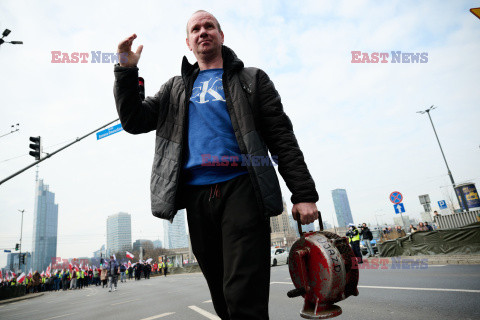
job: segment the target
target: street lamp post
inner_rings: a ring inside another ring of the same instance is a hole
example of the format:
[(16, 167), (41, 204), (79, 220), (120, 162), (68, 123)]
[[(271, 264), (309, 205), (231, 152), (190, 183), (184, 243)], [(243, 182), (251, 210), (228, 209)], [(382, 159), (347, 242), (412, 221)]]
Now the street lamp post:
[[(417, 111), (417, 113), (423, 114), (427, 113), (432, 126), (434, 132), (438, 143), (445, 163), (447, 168), (450, 179), (454, 189), (455, 194), (456, 193), (455, 189), (456, 185), (450, 169), (449, 167), (445, 156), (441, 145), (435, 128), (432, 120), (430, 115), (430, 111), (437, 108), (432, 105), (431, 107), (423, 111)], [(461, 187), (459, 190), (462, 201), (467, 212), (468, 211), (469, 211), (468, 205), (466, 201), (465, 196)], [(463, 208), (460, 202), (459, 201), (460, 209), (463, 210)]]
[(20, 270), (22, 270), (21, 263), (22, 247), (22, 243), (23, 227), (23, 215), (25, 211), (25, 209), (23, 210), (17, 210), (22, 213), (21, 224), (21, 231), (20, 240), (19, 257), (19, 266)]

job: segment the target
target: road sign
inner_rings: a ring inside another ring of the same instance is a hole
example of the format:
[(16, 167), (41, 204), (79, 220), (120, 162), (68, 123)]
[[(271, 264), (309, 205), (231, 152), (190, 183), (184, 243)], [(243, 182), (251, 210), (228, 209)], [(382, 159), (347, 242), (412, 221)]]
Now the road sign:
[(116, 125), (111, 127), (96, 133), (97, 137), (97, 140), (99, 140), (103, 138), (118, 132), (122, 131), (123, 129), (120, 123)]
[(439, 208), (442, 209), (447, 209), (447, 205), (445, 200), (440, 200), (442, 201), (438, 201)]
[(403, 213), (405, 212), (404, 204), (403, 203), (399, 203), (394, 205), (394, 209), (396, 214)]
[(11, 250), (4, 250), (4, 252), (9, 253), (11, 253)]
[(473, 14), (478, 18), (480, 19), (480, 8), (472, 8), (471, 7), (470, 12)]
[(395, 204), (401, 203), (403, 201), (403, 197), (401, 193), (397, 191), (395, 191), (390, 194), (390, 201)]

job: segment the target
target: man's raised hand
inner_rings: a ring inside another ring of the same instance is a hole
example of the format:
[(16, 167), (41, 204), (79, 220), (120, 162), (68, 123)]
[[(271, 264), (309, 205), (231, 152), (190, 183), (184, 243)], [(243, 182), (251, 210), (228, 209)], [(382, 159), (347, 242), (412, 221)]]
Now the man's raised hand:
[(132, 67), (137, 66), (139, 60), (143, 49), (143, 45), (139, 45), (135, 53), (131, 50), (134, 39), (137, 38), (137, 34), (132, 34), (132, 35), (120, 42), (117, 49), (117, 53), (119, 54), (119, 60), (120, 66), (125, 67)]

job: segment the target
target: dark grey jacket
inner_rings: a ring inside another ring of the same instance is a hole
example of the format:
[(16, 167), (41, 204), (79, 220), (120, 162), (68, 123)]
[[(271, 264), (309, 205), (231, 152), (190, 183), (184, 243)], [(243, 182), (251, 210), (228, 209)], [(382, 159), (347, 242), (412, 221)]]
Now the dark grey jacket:
[[(114, 93), (118, 113), (124, 130), (133, 134), (145, 133), (156, 129), (156, 143), (151, 180), (151, 206), (153, 215), (165, 219), (172, 220), (177, 211), (185, 207), (181, 202), (182, 176), (182, 168), (187, 137), (189, 101), (194, 83), (199, 71), (198, 63), (191, 65), (184, 56), (182, 66), (182, 76), (176, 76), (167, 81), (153, 97), (147, 97), (142, 103), (138, 90), (138, 68), (115, 67), (115, 76)], [(266, 73), (257, 68), (244, 68), (243, 63), (229, 47), (223, 46), (222, 51), (224, 67), (223, 84), (227, 106), (237, 141), (242, 154), (266, 158), (269, 152), (278, 157), (279, 171), (291, 192), (293, 203), (319, 201), (313, 180), (308, 170), (294, 134), (290, 119), (284, 112), (279, 95)], [(279, 182), (273, 166), (257, 166), (252, 165), (247, 167), (257, 198), (257, 202), (266, 217), (282, 214), (283, 206)]]

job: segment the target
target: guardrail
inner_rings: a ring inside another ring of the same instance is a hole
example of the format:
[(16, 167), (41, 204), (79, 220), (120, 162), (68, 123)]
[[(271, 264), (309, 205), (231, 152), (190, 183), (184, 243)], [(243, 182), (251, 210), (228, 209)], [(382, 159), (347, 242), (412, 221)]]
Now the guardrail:
[(440, 229), (448, 229), (461, 227), (479, 221), (477, 217), (480, 215), (480, 210), (476, 210), (474, 211), (464, 212), (446, 215), (436, 216), (434, 220), (437, 225), (438, 225)]

